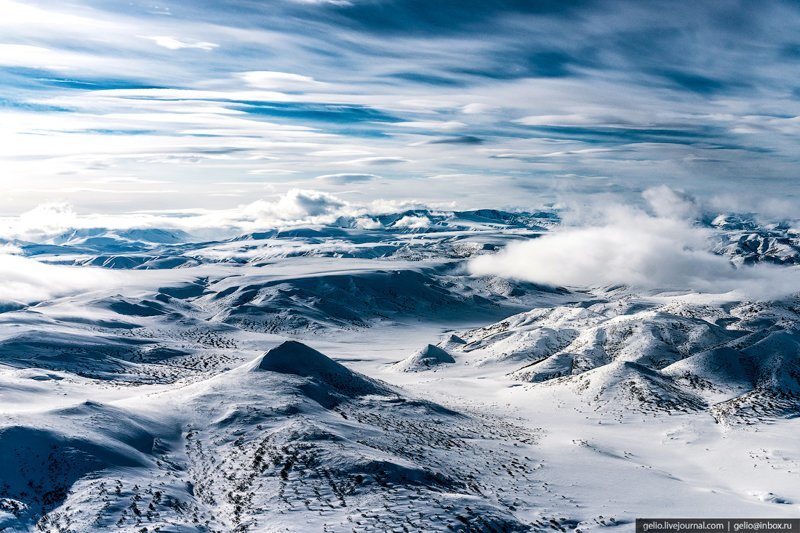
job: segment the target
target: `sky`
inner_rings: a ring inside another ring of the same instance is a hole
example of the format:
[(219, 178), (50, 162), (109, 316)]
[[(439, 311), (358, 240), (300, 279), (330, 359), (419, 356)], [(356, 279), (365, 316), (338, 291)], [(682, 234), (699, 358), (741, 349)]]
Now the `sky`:
[(14, 216), (54, 202), (80, 214), (231, 208), (284, 198), (299, 190), (335, 195), (338, 201), (361, 205), (376, 201), (421, 202), (440, 207), (529, 207), (560, 203), (576, 197), (609, 195), (640, 200), (642, 192), (662, 185), (707, 199), (723, 208), (793, 211), (797, 205), (800, 115), (800, 2), (714, 0), (691, 2), (658, 1), (416, 0), (148, 0), (0, 1), (0, 216)]

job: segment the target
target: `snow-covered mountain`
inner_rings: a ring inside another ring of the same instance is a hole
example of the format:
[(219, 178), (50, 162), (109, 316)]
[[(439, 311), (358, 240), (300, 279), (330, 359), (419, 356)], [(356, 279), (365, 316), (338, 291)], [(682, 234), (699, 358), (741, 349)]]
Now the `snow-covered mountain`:
[(718, 253), (731, 257), (735, 263), (748, 265), (763, 262), (781, 265), (792, 264), (800, 264), (800, 232), (796, 229), (787, 224), (760, 224), (750, 217), (720, 215), (710, 222), (711, 226), (722, 231), (720, 242), (714, 250)]
[[(79, 230), (34, 242), (7, 242), (8, 277), (0, 295), (0, 453), (0, 531), (541, 531), (629, 531), (634, 519), (667, 508), (678, 515), (792, 516), (800, 506), (800, 456), (794, 443), (800, 406), (800, 299), (795, 295), (747, 300), (734, 293), (701, 293), (671, 288), (647, 290), (624, 286), (558, 287), (469, 272), (468, 261), (547, 234), (560, 221), (556, 212), (516, 213), (491, 210), (448, 212), (416, 210), (365, 217), (341, 217), (333, 225), (302, 225), (211, 240), (172, 230)], [(714, 236), (708, 249), (740, 268), (771, 262), (770, 268), (793, 269), (797, 233), (787, 225), (763, 226), (744, 217), (727, 216), (701, 222)]]
[(441, 341), (438, 348), (448, 354), (458, 366), (480, 369), (487, 374), (503, 374), (521, 382), (538, 384), (567, 395), (584, 397), (586, 405), (597, 411), (612, 411), (617, 413), (706, 411), (719, 422), (729, 424), (781, 418), (791, 419), (800, 415), (800, 300), (793, 298), (767, 304), (694, 303), (618, 295), (609, 299), (538, 309), (513, 316), (491, 325), (460, 332)]

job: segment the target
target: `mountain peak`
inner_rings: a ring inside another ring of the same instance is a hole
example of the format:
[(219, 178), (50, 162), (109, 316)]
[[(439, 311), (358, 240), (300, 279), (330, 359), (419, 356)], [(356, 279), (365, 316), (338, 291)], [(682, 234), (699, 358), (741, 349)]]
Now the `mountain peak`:
[(379, 393), (384, 390), (371, 380), (349, 369), (320, 352), (302, 343), (292, 340), (288, 340), (271, 349), (259, 359), (257, 365), (252, 369), (258, 371), (267, 371), (310, 378), (327, 385), (341, 393), (352, 395)]
[(455, 363), (455, 359), (445, 350), (433, 344), (429, 344), (413, 354), (395, 365), (396, 369), (403, 372), (415, 372), (424, 370), (444, 364)]

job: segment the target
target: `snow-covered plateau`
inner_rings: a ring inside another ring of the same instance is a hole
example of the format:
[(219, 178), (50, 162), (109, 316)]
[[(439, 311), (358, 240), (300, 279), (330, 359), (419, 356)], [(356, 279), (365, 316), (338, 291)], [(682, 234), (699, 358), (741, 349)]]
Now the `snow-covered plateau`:
[[(800, 512), (800, 448), (797, 444), (800, 386), (800, 290), (800, 234), (788, 224), (762, 224), (743, 215), (721, 215), (696, 221), (708, 250), (691, 249), (676, 269), (687, 286), (671, 286), (655, 272), (660, 255), (632, 255), (652, 284), (613, 283), (613, 273), (597, 277), (603, 282), (585, 287), (511, 275), (522, 268), (545, 268), (545, 258), (521, 249), (558, 233), (558, 212), (517, 213), (489, 210), (446, 212), (417, 210), (359, 220), (343, 217), (328, 225), (300, 225), (209, 241), (175, 229), (80, 229), (38, 239), (13, 238), (0, 243), (0, 412), (0, 531), (95, 532), (632, 531), (634, 518), (653, 516), (796, 517)], [(730, 268), (719, 288), (700, 277), (720, 263)], [(517, 263), (498, 267), (503, 257)]]

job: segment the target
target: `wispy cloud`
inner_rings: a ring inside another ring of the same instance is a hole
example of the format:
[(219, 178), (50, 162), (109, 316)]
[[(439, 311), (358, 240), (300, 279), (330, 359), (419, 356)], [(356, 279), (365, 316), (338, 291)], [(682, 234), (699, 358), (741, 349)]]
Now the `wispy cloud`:
[(281, 89), (307, 89), (310, 87), (320, 87), (328, 84), (320, 82), (309, 76), (285, 72), (267, 71), (250, 71), (241, 73), (238, 75), (244, 82), (253, 87), (264, 89), (276, 90)]
[(384, 156), (380, 157), (370, 157), (362, 158), (341, 162), (342, 165), (367, 166), (374, 166), (391, 165), (405, 163), (410, 161), (404, 158), (395, 156)]
[(395, 124), (396, 126), (410, 128), (425, 130), (434, 130), (449, 131), (462, 129), (468, 126), (464, 123), (459, 121), (449, 120), (451, 121), (420, 121), (400, 122)]
[(211, 50), (219, 47), (219, 45), (214, 43), (202, 41), (191, 42), (180, 40), (171, 36), (148, 36), (143, 38), (153, 41), (157, 45), (170, 50), (192, 49)]
[(5, 194), (0, 200), (0, 212), (20, 211), (47, 200), (68, 200), (81, 208), (96, 200), (66, 191), (113, 174), (166, 182), (164, 199), (131, 200), (121, 182), (118, 197), (103, 203), (117, 210), (172, 204), (222, 206), (225, 199), (209, 197), (212, 184), (260, 174), (282, 192), (314, 183), (334, 193), (343, 183), (315, 177), (379, 165), (399, 169), (380, 194), (408, 194), (400, 182), (430, 175), (480, 174), (492, 180), (491, 192), (465, 182), (463, 187), (423, 190), (431, 201), (473, 199), (476, 192), (499, 204), (552, 201), (567, 193), (591, 193), (599, 186), (593, 176), (606, 176), (606, 187), (633, 195), (652, 185), (667, 183), (712, 196), (724, 185), (728, 194), (746, 199), (754, 191), (794, 201), (798, 198), (796, 137), (800, 95), (792, 76), (800, 60), (792, 23), (800, 14), (796, 4), (775, 0), (752, 5), (733, 0), (696, 4), (607, 2), (425, 2), (421, 0), (240, 2), (233, 4), (202, 1), (187, 7), (168, 2), (159, 8), (83, 0), (71, 3), (0, 0), (0, 71), (4, 97), (0, 103), (0, 184), (10, 190), (23, 181), (29, 190), (54, 192)]
[(336, 184), (343, 184), (365, 182), (381, 178), (380, 176), (373, 174), (351, 173), (339, 173), (335, 174), (329, 174), (317, 176), (316, 179), (320, 181)]

